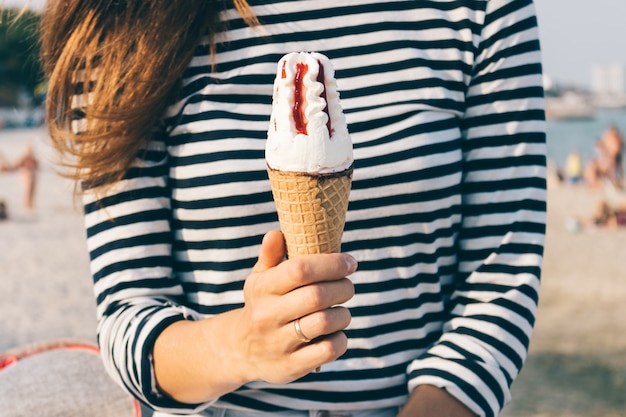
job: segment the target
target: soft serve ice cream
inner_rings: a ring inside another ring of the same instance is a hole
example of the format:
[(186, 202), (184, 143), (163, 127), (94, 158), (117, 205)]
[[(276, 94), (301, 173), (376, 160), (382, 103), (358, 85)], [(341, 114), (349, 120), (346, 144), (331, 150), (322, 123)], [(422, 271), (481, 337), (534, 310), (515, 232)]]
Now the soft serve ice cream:
[(266, 146), (266, 159), (273, 196), (276, 204), (281, 229), (284, 234), (289, 257), (306, 254), (340, 252), (342, 238), (352, 179), (353, 165), (352, 143), (340, 103), (333, 68), (328, 58), (320, 53), (289, 53), (279, 61), (274, 85), (273, 104)]
[(287, 54), (279, 61), (274, 85), (273, 102), (273, 109), (271, 114), (266, 147), (266, 160), (269, 167), (283, 171), (318, 173), (337, 172), (347, 170), (353, 163), (352, 143), (346, 124), (345, 116), (341, 107), (333, 68), (328, 58), (322, 54), (301, 52)]

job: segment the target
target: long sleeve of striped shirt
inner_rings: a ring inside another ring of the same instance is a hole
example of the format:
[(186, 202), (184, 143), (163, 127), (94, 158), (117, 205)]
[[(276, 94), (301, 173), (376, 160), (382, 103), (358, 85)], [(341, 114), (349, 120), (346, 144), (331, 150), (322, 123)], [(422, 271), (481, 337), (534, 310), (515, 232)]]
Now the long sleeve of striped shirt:
[(276, 64), (283, 54), (295, 51), (319, 51), (333, 60), (342, 103), (354, 145), (355, 169), (342, 250), (358, 258), (359, 270), (351, 277), (357, 293), (346, 305), (352, 313), (346, 354), (320, 371), (283, 386), (256, 380), (215, 401), (221, 407), (273, 412), (287, 409), (362, 410), (404, 405), (412, 388), (426, 383), (444, 388), (480, 416), (496, 416), (510, 397), (509, 388), (525, 361), (537, 306), (545, 224), (545, 135), (541, 65), (536, 17), (532, 0), (445, 1), (255, 0), (249, 2), (263, 26), (249, 29), (232, 9), (222, 14), (226, 29), (212, 58), (206, 41), (199, 44), (183, 78), (180, 98), (171, 104), (163, 118), (163, 127), (123, 180), (97, 200), (88, 193), (85, 198), (85, 218), (99, 322), (98, 335), (105, 367), (117, 382), (138, 398), (164, 413), (191, 414), (212, 404), (179, 404), (158, 391), (150, 357), (155, 338), (172, 322), (213, 316), (243, 305), (242, 285), (254, 264), (263, 234), (279, 227), (263, 158)]
[(96, 200), (90, 193), (84, 196), (88, 243), (99, 318), (98, 339), (105, 366), (108, 370), (117, 370), (112, 373), (115, 380), (137, 397), (157, 408), (168, 405), (167, 398), (159, 395), (155, 385), (151, 361), (151, 350), (155, 339), (162, 330), (174, 321), (198, 318), (195, 313), (180, 305), (179, 300), (184, 290), (173, 274), (171, 215), (171, 207), (167, 177), (167, 160), (163, 141), (155, 137), (150, 151), (127, 174), (124, 180), (117, 184), (107, 197)]
[(427, 383), (446, 388), (479, 415), (496, 415), (510, 398), (509, 388), (519, 371), (526, 356), (538, 300), (540, 267), (543, 249), (545, 198), (544, 170), (543, 103), (541, 99), (541, 73), (535, 15), (525, 1), (488, 1), (487, 13), (481, 35), (477, 40), (476, 60), (466, 99), (467, 108), (462, 123), (464, 140), (463, 219), (458, 242), (460, 251), (456, 287), (449, 302), (449, 316), (445, 324), (445, 333), (426, 355), (409, 366), (411, 386)]

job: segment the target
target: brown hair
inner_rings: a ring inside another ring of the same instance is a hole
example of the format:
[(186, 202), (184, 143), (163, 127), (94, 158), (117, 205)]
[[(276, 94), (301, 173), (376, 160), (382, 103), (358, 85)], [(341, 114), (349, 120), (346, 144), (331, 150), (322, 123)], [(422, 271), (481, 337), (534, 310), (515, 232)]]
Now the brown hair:
[[(180, 2), (169, 0), (49, 0), (42, 16), (42, 56), (48, 81), (47, 110), (48, 126), (54, 145), (62, 157), (61, 165), (70, 169), (64, 174), (78, 182), (82, 181), (100, 186), (109, 185), (121, 179), (132, 163), (140, 149), (145, 145), (171, 99), (201, 37), (209, 34), (212, 56), (215, 52), (215, 38), (222, 28), (218, 15), (227, 6), (223, 0), (187, 0)], [(84, 93), (80, 109), (85, 122), (78, 132), (72, 132), (73, 106), (72, 101), (78, 94)], [(259, 24), (245, 0), (234, 0), (234, 5), (245, 21), (252, 26)]]

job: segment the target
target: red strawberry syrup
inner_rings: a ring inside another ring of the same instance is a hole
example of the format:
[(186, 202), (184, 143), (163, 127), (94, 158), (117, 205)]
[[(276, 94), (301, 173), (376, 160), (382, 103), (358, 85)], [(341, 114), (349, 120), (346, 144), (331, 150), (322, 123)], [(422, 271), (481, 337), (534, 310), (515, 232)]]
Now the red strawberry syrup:
[(305, 88), (303, 84), (303, 79), (308, 71), (308, 65), (299, 62), (296, 66), (295, 80), (294, 81), (295, 85), (294, 98), (293, 115), (296, 131), (301, 134), (307, 135), (307, 125), (308, 121), (305, 116), (304, 112), (305, 94)]
[[(301, 134), (308, 135), (307, 127), (308, 121), (306, 118), (304, 110), (304, 105), (306, 98), (303, 80), (308, 70), (308, 65), (301, 63), (297, 63), (294, 81), (294, 94), (293, 117), (296, 131)], [(328, 105), (326, 93), (324, 67), (318, 59), (319, 69), (317, 79), (324, 87), (321, 96), (325, 101), (326, 105), (323, 111), (329, 116), (328, 118), (327, 127), (330, 135), (332, 131), (331, 121), (328, 112)], [(287, 62), (283, 62), (283, 66), (281, 75), (282, 79), (287, 77), (285, 67)]]

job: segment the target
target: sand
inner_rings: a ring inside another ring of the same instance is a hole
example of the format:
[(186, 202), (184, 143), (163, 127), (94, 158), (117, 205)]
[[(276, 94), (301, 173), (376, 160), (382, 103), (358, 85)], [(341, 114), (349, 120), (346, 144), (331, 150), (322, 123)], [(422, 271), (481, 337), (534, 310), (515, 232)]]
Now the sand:
[(575, 234), (568, 231), (568, 217), (589, 217), (599, 196), (584, 187), (563, 186), (549, 189), (547, 239), (542, 276), (542, 286), (537, 320), (528, 359), (512, 390), (513, 400), (502, 416), (583, 417), (609, 417), (626, 416), (626, 251), (626, 230), (590, 229)]
[(74, 202), (72, 184), (55, 173), (52, 163), (52, 153), (47, 142), (47, 135), (43, 129), (30, 130), (0, 130), (0, 155), (10, 162), (14, 162), (22, 153), (26, 143), (31, 142), (40, 161), (35, 213), (27, 213), (22, 207), (22, 190), (18, 173), (0, 173), (0, 200), (4, 200), (8, 205), (10, 220), (0, 222), (0, 351), (25, 344), (59, 338), (76, 338), (95, 341), (95, 303), (92, 290), (80, 205)]
[[(502, 415), (506, 417), (603, 417), (626, 416), (626, 252), (626, 230), (586, 230), (576, 233), (568, 232), (567, 219), (574, 216), (589, 216), (597, 196), (582, 187), (564, 186), (548, 190), (549, 220), (539, 312), (528, 360), (512, 391), (513, 399)], [(35, 215), (21, 211), (21, 192), (18, 174), (0, 174), (0, 198), (8, 203), (12, 219), (0, 223), (0, 351), (26, 344), (60, 338), (95, 340), (95, 305), (92, 293), (80, 206), (73, 201), (71, 183), (55, 174), (50, 161), (51, 154), (44, 129), (0, 132), (0, 154), (10, 160), (17, 158), (28, 141), (32, 141), (42, 163)]]

